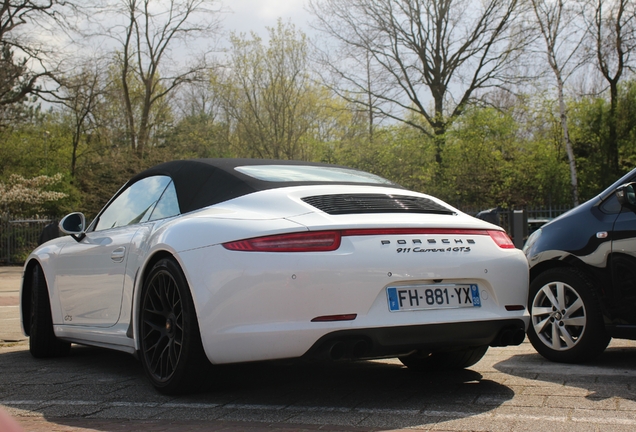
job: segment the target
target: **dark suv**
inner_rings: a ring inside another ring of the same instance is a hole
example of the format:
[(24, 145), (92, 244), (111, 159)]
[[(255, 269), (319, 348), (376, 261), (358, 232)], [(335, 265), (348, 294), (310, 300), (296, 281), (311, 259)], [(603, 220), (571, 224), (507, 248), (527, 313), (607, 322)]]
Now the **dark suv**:
[(588, 361), (603, 352), (611, 338), (636, 339), (636, 196), (635, 191), (636, 169), (623, 177), (599, 195), (541, 227), (528, 238), (524, 250), (530, 266), (530, 285), (528, 305), (531, 316), (528, 337), (537, 351), (549, 360), (572, 363)]

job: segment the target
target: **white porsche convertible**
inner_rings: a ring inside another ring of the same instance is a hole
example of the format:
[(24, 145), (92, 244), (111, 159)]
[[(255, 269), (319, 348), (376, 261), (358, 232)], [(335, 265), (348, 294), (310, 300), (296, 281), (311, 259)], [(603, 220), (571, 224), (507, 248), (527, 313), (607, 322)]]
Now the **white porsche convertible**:
[(25, 263), (21, 300), (22, 325), (34, 357), (65, 356), (73, 343), (110, 348), (137, 354), (150, 381), (158, 390), (169, 394), (189, 391), (199, 383), (201, 371), (214, 364), (300, 358), (333, 360), (398, 357), (407, 367), (418, 370), (440, 367), (462, 369), (481, 360), (488, 347), (521, 344), (529, 318), (526, 306), (528, 290), (528, 262), (501, 228), (466, 215), (436, 198), (407, 190), (372, 174), (348, 168), (316, 163), (243, 159), (204, 159), (167, 162), (142, 172), (124, 185), (88, 226), (82, 213), (71, 213), (59, 223), (64, 236), (50, 241), (35, 249)]

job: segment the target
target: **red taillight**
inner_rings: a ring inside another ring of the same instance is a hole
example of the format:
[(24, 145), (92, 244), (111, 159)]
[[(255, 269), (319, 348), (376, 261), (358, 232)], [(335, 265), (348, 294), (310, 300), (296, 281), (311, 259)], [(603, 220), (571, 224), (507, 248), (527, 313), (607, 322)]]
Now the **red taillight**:
[(490, 236), (499, 247), (505, 249), (514, 249), (515, 247), (512, 241), (508, 235), (503, 231), (489, 230), (488, 233)]
[(333, 251), (339, 248), (341, 241), (341, 233), (338, 231), (322, 231), (318, 232), (308, 232), (278, 235), (254, 238), (245, 240), (226, 243), (222, 245), (228, 250), (241, 251), (268, 252), (314, 252)]
[(380, 229), (350, 229), (339, 231), (329, 231), (307, 232), (267, 236), (231, 242), (222, 244), (226, 249), (236, 251), (273, 252), (314, 252), (333, 251), (339, 249), (341, 242), (341, 237), (346, 236), (391, 235), (467, 235), (471, 236), (482, 235), (489, 235), (501, 249), (515, 249), (514, 245), (508, 236), (504, 231), (472, 229), (400, 228)]

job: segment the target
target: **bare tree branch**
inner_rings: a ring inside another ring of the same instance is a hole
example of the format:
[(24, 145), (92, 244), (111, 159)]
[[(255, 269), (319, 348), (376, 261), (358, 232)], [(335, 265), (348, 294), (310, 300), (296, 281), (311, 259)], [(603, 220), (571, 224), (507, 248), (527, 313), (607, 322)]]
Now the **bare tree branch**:
[[(327, 34), (339, 44), (337, 56), (324, 55), (322, 66), (340, 80), (340, 95), (350, 94), (349, 100), (367, 107), (384, 116), (418, 127), (423, 133), (434, 135), (438, 139), (437, 160), (441, 162), (441, 152), (444, 134), (453, 121), (478, 94), (494, 87), (522, 81), (515, 68), (524, 60), (521, 55), (531, 36), (516, 19), (521, 12), (521, 3), (516, 0), (490, 0), (482, 2), (463, 0), (378, 0), (371, 2), (363, 0), (310, 0), (310, 9), (317, 19), (317, 28)], [(366, 55), (370, 57), (376, 81), (371, 85), (359, 71), (369, 70), (359, 67)], [(375, 101), (374, 107), (368, 107), (369, 100)], [(371, 95), (371, 99), (356, 96)]]
[[(101, 31), (84, 34), (102, 37), (106, 35), (116, 42), (121, 50), (119, 57), (121, 64), (120, 74), (130, 146), (142, 157), (151, 136), (152, 125), (150, 117), (152, 108), (163, 99), (184, 83), (199, 79), (210, 66), (205, 55), (200, 55), (195, 63), (179, 66), (180, 62), (172, 57), (173, 49), (186, 46), (188, 42), (196, 38), (212, 38), (219, 29), (218, 15), (220, 8), (218, 0), (117, 0), (99, 9), (101, 18), (121, 24), (108, 26), (103, 25)], [(134, 81), (142, 84), (142, 95), (134, 94)]]
[(0, 107), (15, 104), (22, 101), (30, 94), (44, 94), (49, 92), (42, 87), (43, 79), (54, 77), (57, 72), (57, 66), (54, 60), (56, 49), (52, 46), (46, 46), (37, 38), (38, 34), (54, 29), (62, 29), (65, 25), (65, 12), (70, 12), (74, 6), (71, 2), (59, 0), (1, 0), (0, 5)]

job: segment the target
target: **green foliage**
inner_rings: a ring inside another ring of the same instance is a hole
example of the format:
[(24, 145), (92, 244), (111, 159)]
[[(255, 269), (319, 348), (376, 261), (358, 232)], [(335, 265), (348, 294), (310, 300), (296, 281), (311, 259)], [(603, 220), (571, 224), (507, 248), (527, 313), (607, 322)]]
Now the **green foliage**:
[(379, 128), (373, 136), (373, 140), (369, 140), (366, 134), (357, 134), (357, 139), (341, 147), (333, 162), (371, 172), (391, 180), (407, 188), (421, 191), (427, 193), (435, 193), (435, 187), (432, 183), (435, 169), (434, 158), (434, 146), (431, 138), (425, 135), (418, 130), (404, 125), (396, 125), (383, 128)]
[(227, 125), (222, 123), (217, 123), (214, 117), (206, 113), (200, 113), (183, 117), (172, 129), (167, 131), (162, 138), (162, 147), (169, 148), (172, 154), (177, 158), (213, 158), (230, 157), (232, 154), (229, 147), (230, 145), (228, 135)]
[(513, 177), (502, 179), (502, 173), (511, 171), (508, 166), (515, 157), (514, 134), (514, 121), (492, 109), (477, 109), (467, 112), (446, 135), (446, 145), (443, 151), (443, 175), (442, 194), (452, 203), (462, 203), (471, 207), (480, 206), (492, 207), (497, 202), (510, 200), (508, 195)]
[(580, 193), (582, 200), (592, 196), (611, 180), (608, 174), (608, 159), (603, 157), (608, 137), (608, 129), (606, 120), (609, 110), (609, 104), (602, 98), (585, 98), (577, 103), (572, 103), (570, 117), (571, 125), (570, 134), (577, 163), (581, 170), (579, 177)]
[[(587, 97), (570, 103), (571, 135), (577, 163), (581, 170), (580, 178), (581, 194), (582, 199), (589, 199), (616, 180), (611, 174), (609, 149), (609, 127), (610, 105), (608, 100), (604, 97)], [(619, 91), (617, 105), (617, 134), (619, 153), (619, 164), (620, 174), (624, 174), (636, 166), (636, 81), (629, 81), (619, 86)]]
[(619, 99), (617, 109), (617, 125), (619, 145), (619, 168), (622, 172), (626, 172), (636, 167), (636, 80), (632, 80), (624, 83), (619, 87)]
[(523, 145), (514, 164), (522, 175), (518, 178), (517, 191), (517, 201), (512, 200), (512, 204), (517, 205), (520, 197), (522, 202), (532, 206), (540, 207), (553, 205), (566, 206), (572, 205), (571, 196), (570, 174), (567, 155), (562, 136), (562, 130), (557, 109), (557, 101), (548, 99), (544, 94), (537, 98), (525, 100), (523, 106), (515, 107), (513, 117), (517, 118), (517, 140)]
[(550, 119), (550, 110), (542, 110), (529, 117), (534, 124), (520, 124), (515, 115), (521, 117), (518, 112), (474, 107), (467, 111), (446, 134), (446, 144), (443, 155), (444, 164), (442, 168), (438, 196), (457, 206), (476, 210), (495, 207), (510, 208), (520, 208), (528, 206), (541, 206), (554, 203), (568, 204), (569, 172), (559, 137), (558, 125)]

